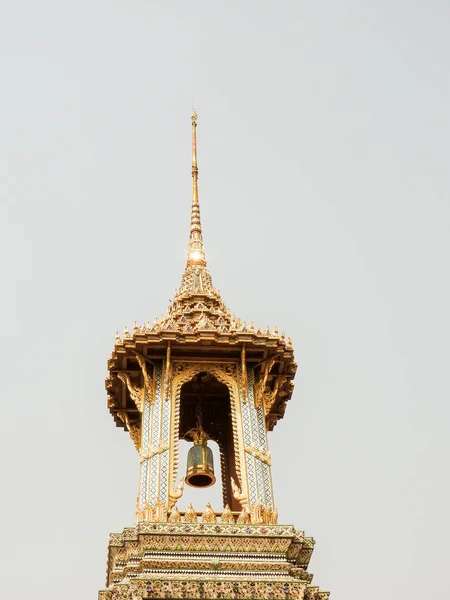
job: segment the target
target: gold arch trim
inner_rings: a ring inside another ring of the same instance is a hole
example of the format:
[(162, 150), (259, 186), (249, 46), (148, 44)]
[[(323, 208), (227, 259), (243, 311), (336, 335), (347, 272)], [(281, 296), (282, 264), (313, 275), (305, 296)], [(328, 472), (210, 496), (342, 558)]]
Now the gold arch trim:
[[(241, 469), (245, 470), (245, 458), (243, 445), (239, 443), (240, 436), (238, 431), (242, 432), (242, 421), (239, 401), (240, 397), (237, 379), (237, 370), (235, 365), (226, 365), (227, 371), (225, 371), (221, 364), (211, 363), (174, 363), (173, 367), (176, 374), (172, 380), (171, 391), (171, 432), (172, 436), (171, 445), (169, 475), (169, 495), (175, 486), (178, 473), (179, 457), (179, 440), (178, 435), (179, 429), (181, 389), (184, 384), (190, 381), (200, 372), (206, 372), (212, 374), (217, 380), (226, 385), (229, 392), (233, 435), (234, 452), (236, 459), (236, 471), (242, 491), (248, 494), (246, 477), (242, 475)], [(235, 378), (230, 372), (236, 374)]]

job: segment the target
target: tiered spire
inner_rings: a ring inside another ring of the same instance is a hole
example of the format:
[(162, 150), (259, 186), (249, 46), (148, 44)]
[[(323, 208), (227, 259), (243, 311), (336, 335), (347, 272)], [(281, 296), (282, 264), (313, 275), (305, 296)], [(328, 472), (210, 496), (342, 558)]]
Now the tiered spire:
[(206, 260), (203, 245), (199, 203), (198, 194), (198, 177), (197, 154), (196, 138), (197, 116), (195, 109), (193, 109), (191, 117), (192, 123), (192, 199), (191, 216), (190, 239), (189, 244), (187, 266), (206, 266)]
[(213, 287), (211, 276), (208, 271), (206, 265), (206, 258), (203, 244), (198, 193), (198, 177), (197, 154), (196, 131), (198, 117), (194, 108), (191, 115), (192, 127), (192, 198), (190, 232), (187, 263), (182, 279), (181, 285), (174, 299), (189, 298), (192, 296), (205, 295), (219, 299), (220, 297), (218, 293)]

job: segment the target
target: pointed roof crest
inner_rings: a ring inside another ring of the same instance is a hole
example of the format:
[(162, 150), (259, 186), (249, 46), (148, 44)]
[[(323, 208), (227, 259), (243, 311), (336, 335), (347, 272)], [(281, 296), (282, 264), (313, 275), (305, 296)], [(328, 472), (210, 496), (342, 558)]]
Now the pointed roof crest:
[(206, 259), (203, 245), (202, 232), (198, 194), (198, 177), (197, 154), (196, 133), (197, 121), (198, 117), (194, 108), (191, 115), (192, 127), (192, 198), (191, 213), (190, 236), (188, 252), (187, 266), (206, 266)]

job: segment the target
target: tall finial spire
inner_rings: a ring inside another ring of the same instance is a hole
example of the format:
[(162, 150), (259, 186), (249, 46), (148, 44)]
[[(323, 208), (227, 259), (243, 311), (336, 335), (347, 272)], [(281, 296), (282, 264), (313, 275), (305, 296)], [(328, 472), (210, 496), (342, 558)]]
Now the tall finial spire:
[(191, 217), (190, 236), (187, 266), (206, 266), (206, 260), (203, 245), (198, 194), (198, 178), (197, 155), (196, 140), (197, 114), (194, 108), (191, 115), (192, 125), (192, 180), (193, 184), (192, 191), (192, 198)]

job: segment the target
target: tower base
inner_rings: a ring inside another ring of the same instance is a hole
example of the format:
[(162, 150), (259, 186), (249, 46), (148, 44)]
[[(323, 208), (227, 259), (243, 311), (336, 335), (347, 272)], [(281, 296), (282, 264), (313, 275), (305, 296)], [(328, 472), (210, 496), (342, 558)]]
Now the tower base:
[(330, 594), (311, 585), (312, 575), (306, 571), (314, 548), (314, 540), (292, 526), (225, 523), (141, 522), (133, 528), (127, 528), (120, 534), (111, 534), (108, 549), (107, 588), (99, 592), (98, 600), (207, 599), (265, 600), (270, 599), (309, 600), (327, 600)]

